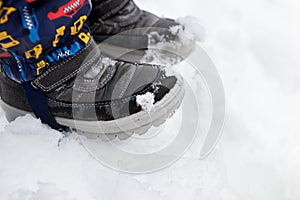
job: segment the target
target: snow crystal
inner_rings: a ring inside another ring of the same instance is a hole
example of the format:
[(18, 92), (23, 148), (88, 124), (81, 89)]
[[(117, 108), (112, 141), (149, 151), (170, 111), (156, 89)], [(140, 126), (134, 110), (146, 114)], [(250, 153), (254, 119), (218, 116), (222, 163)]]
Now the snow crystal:
[(172, 34), (175, 35), (179, 34), (182, 30), (183, 32), (183, 27), (181, 25), (177, 25), (175, 26), (171, 26), (169, 29)]
[(205, 29), (201, 22), (197, 18), (190, 16), (186, 16), (188, 17), (182, 17), (177, 19), (176, 21), (180, 24), (184, 26), (184, 29), (185, 30), (177, 32), (179, 33), (179, 37), (184, 38), (192, 38), (196, 41), (201, 41), (203, 42), (205, 38)]
[(136, 98), (136, 100), (137, 104), (141, 106), (143, 110), (148, 111), (149, 111), (153, 108), (155, 100), (155, 97), (153, 93), (148, 92), (142, 95), (138, 95)]
[(97, 64), (93, 65), (84, 75), (85, 78), (93, 79), (94, 78), (100, 74), (101, 75), (100, 73), (102, 72), (103, 74), (104, 69), (108, 67), (108, 66), (112, 66), (116, 64), (118, 62), (107, 57), (105, 57), (100, 60), (99, 60)]
[(109, 65), (113, 66), (118, 62), (114, 60), (112, 60), (112, 59), (108, 57), (104, 57), (102, 60), (102, 64), (106, 67), (111, 66)]
[(168, 67), (178, 63), (188, 57), (195, 47), (195, 41), (199, 41), (203, 42), (205, 37), (205, 33), (203, 25), (194, 17), (184, 17), (176, 20), (181, 25), (177, 25), (169, 27), (169, 31), (172, 35), (176, 36), (176, 40), (168, 40), (165, 35), (159, 34), (156, 30), (148, 34), (149, 43), (148, 44), (148, 49), (145, 54), (141, 60), (141, 62), (150, 62), (154, 64), (159, 64)]

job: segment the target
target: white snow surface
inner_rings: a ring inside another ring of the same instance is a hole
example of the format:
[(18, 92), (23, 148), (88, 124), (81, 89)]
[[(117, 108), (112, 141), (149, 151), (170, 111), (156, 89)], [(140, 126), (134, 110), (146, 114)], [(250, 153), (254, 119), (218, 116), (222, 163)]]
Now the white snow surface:
[(155, 100), (155, 97), (153, 93), (149, 92), (146, 93), (142, 95), (138, 95), (136, 98), (136, 100), (137, 104), (141, 106), (143, 110), (148, 111), (149, 111), (153, 108)]
[[(157, 200), (262, 200), (300, 200), (300, 175), (299, 171), (300, 161), (300, 133), (299, 120), (300, 116), (299, 65), (300, 28), (299, 24), (300, 12), (300, 2), (296, 0), (184, 0), (166, 0), (162, 1), (136, 0), (138, 5), (157, 14), (175, 18), (188, 15), (197, 17), (205, 28), (206, 36), (201, 44), (216, 65), (224, 84), (227, 100), (227, 115), (222, 138), (214, 152), (204, 160), (199, 160), (199, 150), (196, 142), (184, 156), (173, 165), (163, 170), (153, 173), (141, 175), (135, 175), (118, 172), (104, 166), (91, 157), (74, 134), (63, 140), (58, 147), (58, 141), (62, 138), (61, 134), (50, 129), (29, 115), (18, 119), (10, 124), (5, 120), (3, 111), (0, 112), (0, 200), (120, 200), (146, 199)], [(186, 67), (182, 63), (180, 67)]]

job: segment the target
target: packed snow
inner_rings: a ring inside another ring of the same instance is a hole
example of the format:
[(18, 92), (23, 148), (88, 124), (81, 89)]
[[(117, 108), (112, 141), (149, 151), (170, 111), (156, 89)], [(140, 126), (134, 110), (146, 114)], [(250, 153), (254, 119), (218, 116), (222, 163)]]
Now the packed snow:
[(137, 104), (141, 106), (143, 110), (147, 111), (151, 111), (152, 107), (153, 108), (155, 100), (154, 101), (155, 97), (154, 94), (150, 92), (148, 92), (142, 95), (138, 95), (136, 98), (136, 100)]
[[(185, 0), (162, 0), (154, 3), (150, 0), (136, 0), (137, 4), (146, 9), (159, 15), (175, 18), (189, 15), (196, 17), (205, 29), (205, 38), (200, 44), (216, 64), (223, 82), (227, 99), (227, 114), (222, 139), (213, 153), (204, 160), (199, 160), (199, 140), (195, 142), (182, 158), (172, 165), (162, 170), (153, 173), (136, 175), (119, 172), (105, 166), (92, 157), (83, 146), (82, 142), (75, 133), (64, 139), (61, 134), (50, 129), (29, 115), (19, 118), (11, 123), (7, 122), (1, 109), (0, 114), (0, 200), (100, 200), (104, 199), (183, 200), (241, 200), (295, 200), (300, 199), (300, 175), (299, 171), (300, 137), (299, 133), (300, 93), (298, 89), (300, 77), (298, 66), (300, 62), (299, 51), (300, 41), (299, 14), (300, 2), (296, 0)], [(182, 63), (175, 67), (184, 71), (186, 63)], [(178, 124), (174, 123), (174, 130)]]

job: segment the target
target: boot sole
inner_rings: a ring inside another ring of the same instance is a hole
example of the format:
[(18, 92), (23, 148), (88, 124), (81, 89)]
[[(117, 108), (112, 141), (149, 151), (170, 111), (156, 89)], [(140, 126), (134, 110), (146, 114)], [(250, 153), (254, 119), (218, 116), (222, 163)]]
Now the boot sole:
[[(168, 72), (169, 74), (176, 76), (177, 80), (176, 84), (174, 86), (164, 98), (155, 104), (153, 108), (149, 112), (145, 111), (141, 111), (132, 115), (118, 119), (110, 121), (85, 121), (56, 117), (57, 122), (76, 131), (78, 134), (83, 135), (89, 138), (99, 138), (105, 141), (109, 141), (117, 137), (121, 140), (127, 139), (133, 135), (136, 134), (140, 135), (144, 134), (153, 126), (157, 127), (164, 123), (167, 119), (171, 117), (181, 105), (185, 93), (184, 84), (182, 77), (175, 72)], [(13, 107), (4, 102), (0, 99), (0, 104), (6, 114), (8, 121), (11, 121), (20, 116), (25, 116), (23, 115), (29, 114), (33, 115), (32, 113)]]

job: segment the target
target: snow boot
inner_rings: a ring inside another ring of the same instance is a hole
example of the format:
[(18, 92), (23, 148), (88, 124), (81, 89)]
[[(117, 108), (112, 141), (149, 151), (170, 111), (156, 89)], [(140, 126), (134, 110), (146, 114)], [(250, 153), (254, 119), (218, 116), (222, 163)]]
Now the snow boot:
[[(169, 70), (165, 70), (158, 66), (150, 65), (141, 65), (112, 60), (103, 55), (98, 45), (97, 45), (91, 37), (85, 48), (76, 53), (75, 56), (70, 57), (62, 62), (55, 64), (31, 82), (32, 86), (46, 95), (47, 99), (48, 107), (52, 115), (60, 125), (74, 129), (83, 134), (89, 137), (104, 137), (125, 139), (136, 133), (141, 134), (145, 133), (152, 126), (158, 126), (164, 122), (180, 105), (184, 96), (184, 89), (182, 77), (178, 74)], [(17, 117), (32, 112), (31, 106), (29, 104), (21, 84), (11, 78), (13, 72), (6, 69), (11, 64), (6, 61), (14, 61), (14, 55), (10, 55), (9, 52), (1, 52), (0, 59), (1, 63), (0, 84), (1, 105), (9, 121), (13, 120)], [(67, 50), (73, 45), (66, 45), (63, 50)], [(48, 55), (55, 55), (51, 51)], [(59, 54), (63, 54), (61, 49)], [(1, 59), (6, 58), (5, 62)]]
[[(88, 25), (96, 42), (101, 44), (103, 52), (113, 58), (137, 63), (142, 62), (151, 62), (151, 54), (164, 54), (166, 58), (173, 57), (180, 61), (188, 56), (193, 51), (194, 45), (194, 41), (190, 38), (183, 38), (182, 33), (185, 28), (174, 20), (166, 18), (161, 18), (149, 12), (142, 10), (131, 0), (106, 0), (99, 4), (93, 4), (93, 8), (91, 13), (87, 20)], [(151, 52), (151, 50), (155, 50), (155, 52)]]

